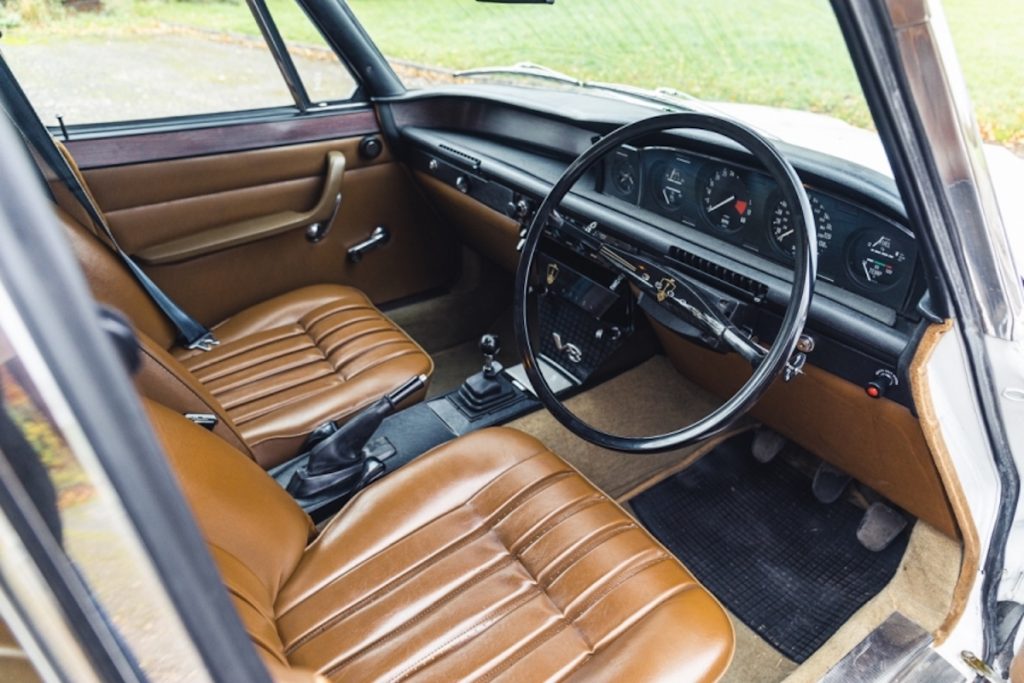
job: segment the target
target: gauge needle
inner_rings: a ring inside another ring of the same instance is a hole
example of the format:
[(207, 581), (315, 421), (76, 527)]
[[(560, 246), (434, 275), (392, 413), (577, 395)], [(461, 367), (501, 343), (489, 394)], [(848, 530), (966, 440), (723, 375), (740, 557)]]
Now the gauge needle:
[(862, 264), (865, 275), (868, 282), (872, 282), (873, 279), (869, 271), (868, 264), (868, 260), (863, 260)]
[(784, 240), (784, 239), (793, 234), (794, 231), (795, 230), (791, 229), (776, 237), (780, 241)]
[(713, 212), (735, 200), (735, 195), (731, 195), (733, 196), (728, 197), (717, 204), (707, 209), (708, 213)]

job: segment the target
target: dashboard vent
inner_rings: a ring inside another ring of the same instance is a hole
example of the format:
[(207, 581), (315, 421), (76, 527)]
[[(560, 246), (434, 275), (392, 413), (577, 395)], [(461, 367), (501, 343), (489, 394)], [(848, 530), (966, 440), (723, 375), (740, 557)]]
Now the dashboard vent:
[(670, 257), (694, 270), (709, 276), (720, 284), (747, 294), (752, 297), (755, 302), (760, 302), (767, 296), (768, 286), (753, 279), (735, 272), (719, 264), (680, 248), (672, 246), (669, 250)]
[(476, 170), (481, 166), (481, 160), (443, 143), (438, 146), (444, 150), (452, 154), (470, 162), (473, 169)]

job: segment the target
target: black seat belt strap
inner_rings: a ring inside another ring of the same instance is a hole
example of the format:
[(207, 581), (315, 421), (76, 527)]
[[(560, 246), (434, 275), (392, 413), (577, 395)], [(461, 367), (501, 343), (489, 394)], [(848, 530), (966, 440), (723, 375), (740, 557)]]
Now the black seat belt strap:
[(102, 213), (47, 129), (36, 113), (2, 56), (0, 56), (0, 101), (8, 116), (41, 161), (53, 171), (98, 228), (102, 230), (114, 251), (146, 292), (176, 328), (185, 347), (207, 351), (218, 345), (218, 341), (210, 330), (190, 316), (167, 295), (159, 287), (120, 246)]

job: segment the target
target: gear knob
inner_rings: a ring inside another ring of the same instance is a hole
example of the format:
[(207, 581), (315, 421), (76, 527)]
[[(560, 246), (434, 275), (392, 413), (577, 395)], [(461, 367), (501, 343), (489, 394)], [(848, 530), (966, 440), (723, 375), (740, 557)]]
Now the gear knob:
[(501, 349), (501, 345), (499, 336), (494, 334), (485, 334), (480, 338), (479, 345), (480, 351), (486, 356), (490, 358), (497, 356)]

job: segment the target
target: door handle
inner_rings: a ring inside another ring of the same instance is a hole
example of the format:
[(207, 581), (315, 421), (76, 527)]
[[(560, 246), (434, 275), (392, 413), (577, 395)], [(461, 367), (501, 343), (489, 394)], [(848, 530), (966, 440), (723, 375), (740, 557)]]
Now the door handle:
[(363, 256), (367, 253), (380, 247), (388, 243), (390, 239), (390, 232), (385, 226), (377, 226), (372, 232), (368, 238), (350, 247), (347, 252), (348, 260), (352, 263), (357, 263), (362, 260)]
[(340, 208), (342, 199), (341, 191), (346, 162), (344, 154), (339, 151), (330, 151), (327, 155), (327, 165), (324, 185), (320, 196), (315, 206), (306, 212), (285, 211), (225, 225), (143, 249), (134, 255), (147, 264), (160, 264), (177, 262), (263, 239), (297, 228), (307, 227), (307, 237), (316, 225), (317, 242), (326, 235)]

